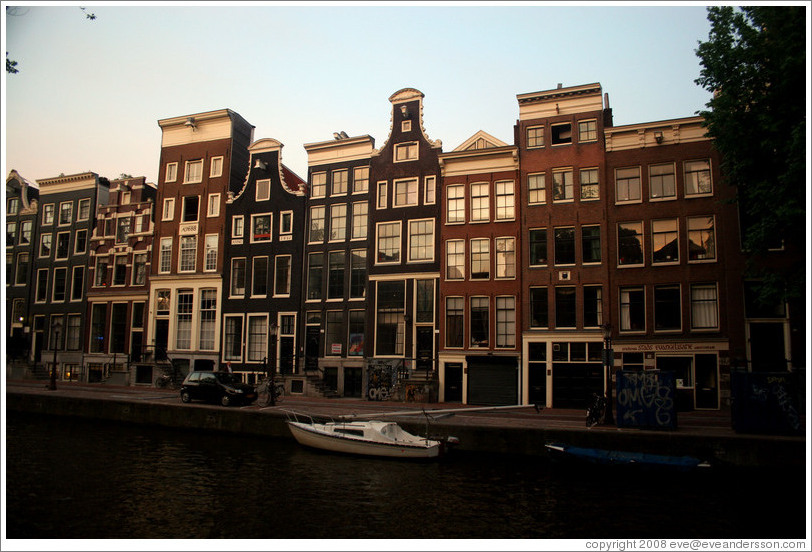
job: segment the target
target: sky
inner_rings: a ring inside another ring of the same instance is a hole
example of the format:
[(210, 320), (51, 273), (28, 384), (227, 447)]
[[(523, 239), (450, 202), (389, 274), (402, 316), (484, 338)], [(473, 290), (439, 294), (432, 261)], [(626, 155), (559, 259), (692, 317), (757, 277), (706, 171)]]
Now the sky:
[(124, 173), (157, 182), (161, 135), (157, 120), (225, 108), (235, 111), (255, 127), (254, 139), (273, 138), (283, 143), (282, 162), (306, 180), (308, 159), (303, 144), (328, 140), (339, 130), (351, 136), (370, 134), (380, 148), (389, 137), (391, 94), (403, 88), (415, 88), (424, 93), (424, 126), (429, 139), (443, 141), (443, 151), (451, 151), (480, 129), (511, 145), (518, 112), (517, 94), (599, 82), (608, 95), (616, 126), (694, 116), (711, 97), (694, 82), (701, 70), (695, 49), (710, 33), (705, 5), (697, 3), (493, 3), (440, 2), (418, 3), (333, 2), (196, 4), (187, 2), (87, 3), (78, 4), (29, 2), (2, 2), (17, 8), (3, 13), (3, 47), (20, 72), (3, 75), (3, 171), (14, 169), (30, 181), (91, 171), (112, 179)]

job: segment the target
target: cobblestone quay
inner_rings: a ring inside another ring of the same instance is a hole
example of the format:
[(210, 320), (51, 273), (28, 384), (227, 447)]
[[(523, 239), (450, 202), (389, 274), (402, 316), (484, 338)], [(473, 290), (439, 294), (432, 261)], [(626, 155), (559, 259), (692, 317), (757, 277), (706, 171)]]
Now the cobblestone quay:
[[(753, 435), (736, 433), (731, 427), (729, 410), (679, 412), (677, 429), (659, 431), (599, 426), (587, 430), (583, 410), (544, 409), (538, 414), (532, 406), (524, 410), (460, 413), (431, 423), (430, 432), (436, 435), (452, 435), (460, 439), (459, 451), (499, 453), (546, 456), (545, 443), (560, 442), (580, 446), (668, 455), (690, 455), (726, 466), (778, 468), (806, 465), (807, 449), (805, 436)], [(237, 408), (200, 403), (182, 404), (177, 391), (160, 390), (150, 387), (122, 387), (100, 384), (59, 383), (57, 390), (49, 390), (42, 381), (6, 380), (6, 409), (14, 411), (107, 420), (129, 423), (292, 439), (285, 423), (287, 410), (322, 416), (375, 413), (425, 408), (428, 412), (435, 409), (465, 407), (457, 404), (430, 404), (364, 401), (359, 399), (325, 399), (286, 396), (280, 406), (261, 408), (255, 405)], [(390, 417), (411, 432), (422, 434), (427, 430), (424, 416)], [(806, 417), (801, 421), (806, 435)]]

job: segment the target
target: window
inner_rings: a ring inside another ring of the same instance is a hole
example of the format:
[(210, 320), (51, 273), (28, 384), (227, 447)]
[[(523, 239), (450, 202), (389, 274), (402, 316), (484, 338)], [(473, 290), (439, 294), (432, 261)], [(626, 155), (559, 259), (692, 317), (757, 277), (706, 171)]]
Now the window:
[(666, 199), (676, 199), (675, 172), (673, 163), (653, 165), (649, 165), (649, 192), (651, 200)]
[(464, 268), (465, 262), (465, 240), (446, 240), (446, 280), (460, 280), (465, 278), (465, 272)]
[(199, 196), (187, 196), (182, 199), (183, 203), (182, 222), (194, 222), (198, 220), (199, 204)]
[(52, 234), (42, 234), (40, 238), (39, 256), (40, 258), (49, 257), (51, 253), (52, 245)]
[(405, 285), (403, 281), (378, 281), (376, 297), (377, 301), (375, 342), (375, 356), (384, 356), (403, 355), (405, 338)]
[(200, 292), (200, 318), (199, 341), (199, 348), (202, 350), (215, 350), (215, 334), (217, 318), (217, 291), (214, 289), (202, 289)]
[(593, 119), (593, 120), (578, 121), (579, 141), (580, 143), (597, 141), (597, 121)]
[(290, 294), (291, 270), (291, 255), (280, 255), (275, 257), (275, 277), (274, 296), (286, 296)]
[(424, 204), (428, 205), (436, 202), (436, 176), (427, 176), (424, 180)]
[(383, 181), (378, 183), (377, 198), (377, 202), (376, 204), (378, 209), (386, 209), (388, 201), (387, 196), (387, 181)]
[(48, 269), (39, 269), (37, 272), (37, 285), (35, 295), (35, 302), (39, 303), (47, 301), (47, 295), (48, 273), (49, 275)]
[(641, 197), (640, 186), (640, 171), (639, 167), (632, 167), (634, 168), (616, 169), (616, 203), (640, 201)]
[(717, 289), (715, 284), (691, 284), (691, 328), (700, 330), (717, 329), (719, 325), (718, 318)]
[(54, 269), (54, 278), (53, 295), (52, 300), (55, 302), (60, 302), (65, 301), (67, 289), (67, 268), (60, 267)]
[(310, 225), (308, 241), (309, 243), (322, 242), (325, 236), (325, 206), (312, 206), (310, 209)]
[(541, 173), (536, 174), (528, 174), (528, 204), (541, 204), (546, 202), (546, 193), (545, 174)]
[(55, 208), (54, 204), (45, 204), (43, 208), (43, 225), (48, 225), (53, 224), (54, 218)]
[(496, 220), (513, 220), (515, 217), (515, 208), (514, 185), (513, 181), (498, 181), (496, 184)]
[(75, 234), (74, 254), (85, 254), (87, 251), (87, 230), (78, 230)]
[(7, 222), (7, 240), (6, 242), (7, 246), (13, 246), (17, 244), (17, 222)]
[(173, 237), (167, 237), (165, 238), (161, 238), (160, 243), (159, 272), (160, 273), (168, 273), (171, 271), (172, 247)]
[(59, 220), (59, 226), (70, 225), (72, 222), (72, 212), (73, 206), (72, 202), (66, 202), (60, 203)]
[(582, 247), (583, 263), (585, 264), (596, 263), (601, 263), (601, 245), (600, 226), (598, 225), (584, 226), (581, 228), (582, 240)]
[(146, 275), (147, 253), (135, 253), (133, 256), (133, 274), (132, 285), (144, 285), (146, 282)]
[(461, 185), (447, 186), (447, 212), (446, 223), (461, 223), (465, 222), (465, 211), (464, 186)]
[(70, 251), (69, 245), (70, 237), (70, 232), (61, 232), (57, 234), (57, 243), (55, 255), (55, 259), (67, 259), (69, 255)]
[(652, 255), (652, 263), (656, 264), (675, 263), (679, 262), (678, 219), (666, 219), (664, 220), (653, 220), (651, 223)]
[(576, 288), (569, 286), (555, 287), (555, 322), (556, 328), (572, 328), (576, 327)]
[(242, 238), (244, 235), (244, 219), (242, 215), (233, 217), (232, 222), (231, 230), (232, 234), (232, 238)]
[(70, 301), (79, 301), (83, 299), (85, 272), (85, 266), (74, 266), (72, 274), (72, 283)]
[(353, 193), (366, 193), (369, 189), (369, 167), (355, 167), (353, 174)]
[(260, 215), (251, 215), (251, 229), (252, 233), (251, 238), (251, 242), (258, 242), (271, 241), (272, 237), (272, 214), (262, 214)]
[(554, 243), (555, 265), (568, 265), (575, 264), (575, 229), (571, 227), (554, 228)]
[(244, 296), (246, 289), (246, 258), (233, 258), (231, 261), (230, 296), (234, 297), (239, 296)]
[(490, 221), (489, 206), (490, 202), (489, 197), (489, 183), (475, 183), (471, 185), (471, 222)]
[(193, 306), (193, 292), (189, 290), (180, 290), (177, 295), (177, 317), (176, 340), (176, 348), (183, 350), (191, 349), (192, 328)]
[(377, 238), (376, 249), (377, 253), (376, 260), (376, 264), (395, 263), (400, 263), (400, 252), (401, 240), (400, 236), (401, 222), (388, 222), (386, 223), (379, 223), (377, 227)]
[(544, 146), (544, 126), (528, 127), (527, 130), (527, 148), (538, 148)]
[(156, 295), (156, 316), (169, 316), (170, 312), (171, 290), (163, 289), (158, 289)]
[(332, 172), (332, 182), (331, 195), (346, 195), (348, 190), (348, 169), (340, 169)]
[(127, 191), (128, 192), (121, 192), (121, 205), (129, 205), (131, 202), (131, 192)]
[(584, 302), (583, 306), (584, 312), (584, 327), (598, 327), (602, 325), (602, 290), (601, 286), (583, 286)]
[(685, 182), (685, 197), (699, 195), (707, 195), (712, 193), (712, 182), (710, 168), (710, 160), (706, 160), (688, 161), (684, 162)]
[(328, 253), (328, 276), (327, 299), (340, 299), (344, 297), (345, 261), (345, 251), (333, 251)]
[(401, 121), (401, 132), (405, 133), (411, 131), (411, 120)]
[(76, 351), (81, 348), (81, 315), (67, 315), (66, 340), (66, 348), (69, 350)]
[(196, 267), (196, 258), (197, 236), (180, 236), (180, 249), (179, 272), (193, 272)]
[(251, 297), (259, 297), (266, 296), (268, 289), (268, 265), (269, 261), (268, 257), (254, 257), (252, 260), (252, 288)]
[(515, 249), (515, 238), (511, 237), (495, 238), (496, 256), (496, 278), (515, 278), (516, 274)]
[(403, 143), (395, 145), (394, 152), (394, 161), (396, 162), (418, 160), (418, 146), (417, 142), (410, 142), (408, 143)]
[(207, 217), (218, 217), (220, 210), (220, 193), (216, 194), (209, 194), (208, 198)]
[(365, 323), (366, 315), (365, 311), (359, 310), (352, 310), (348, 312), (349, 321), (348, 324), (348, 356), (363, 356), (364, 344)]
[(407, 180), (398, 180), (394, 181), (394, 207), (414, 206), (418, 204), (418, 179), (409, 179)]
[(77, 220), (81, 221), (90, 219), (90, 210), (91, 200), (88, 198), (78, 200), (78, 215)]
[(688, 257), (689, 261), (707, 261), (716, 259), (715, 244), (714, 216), (700, 216), (698, 217), (687, 217), (687, 223), (688, 245)]
[(173, 162), (171, 163), (167, 163), (165, 173), (165, 182), (174, 182), (177, 180), (177, 176), (178, 162)]
[(560, 124), (555, 124), (551, 125), (551, 145), (555, 146), (557, 145), (572, 144), (572, 127), (571, 123), (562, 123)]
[(16, 266), (14, 284), (17, 285), (26, 285), (28, 282), (29, 262), (30, 262), (28, 253), (18, 253), (16, 261)]
[(293, 211), (284, 211), (280, 213), (280, 235), (291, 235), (293, 232), (292, 224), (293, 222)]
[(19, 212), (20, 202), (19, 198), (14, 197), (7, 199), (7, 215), (15, 215)]
[(205, 236), (204, 255), (204, 271), (217, 271), (218, 248), (219, 234), (209, 234)]
[(566, 170), (553, 170), (552, 176), (553, 188), (552, 193), (554, 202), (572, 201), (574, 197), (573, 192), (573, 172), (571, 168)]
[(470, 302), (470, 347), (489, 347), (489, 297), (471, 297)]
[(352, 239), (366, 239), (368, 234), (368, 206), (367, 202), (358, 202), (352, 204)]
[[(33, 222), (29, 220), (27, 221), (22, 221), (21, 224), (20, 241), (18, 242), (22, 245), (28, 244), (31, 242)], [(6, 244), (12, 245), (10, 241)]]
[(424, 220), (411, 220), (408, 222), (409, 236), (409, 262), (422, 262), (434, 260), (434, 219), (426, 219)]
[(94, 286), (105, 286), (107, 281), (107, 275), (108, 259), (106, 256), (96, 258), (95, 270), (94, 277), (95, 275)]
[(162, 221), (169, 221), (173, 220), (174, 216), (174, 198), (165, 198), (163, 202)]
[(546, 266), (548, 261), (547, 252), (547, 230), (542, 228), (543, 229), (531, 229), (529, 232), (529, 260), (531, 266)]
[(128, 216), (117, 218), (116, 243), (126, 243), (130, 233), (131, 220), (132, 219)]
[(311, 177), (311, 191), (310, 198), (321, 198), (326, 196), (326, 192), (327, 172), (320, 172), (318, 173), (313, 173)]
[(202, 181), (203, 163), (203, 159), (195, 161), (187, 161), (185, 165), (185, 169), (184, 184), (193, 183), (198, 183)]
[(267, 359), (268, 353), (267, 339), (268, 315), (262, 315), (254, 316), (248, 315), (247, 358), (248, 362), (260, 362)]
[(243, 320), (242, 316), (231, 316), (225, 315), (224, 348), (224, 360), (229, 361), (241, 361), (242, 331)]
[(307, 295), (307, 300), (317, 300), (322, 298), (323, 280), (323, 253), (310, 253), (308, 257), (308, 272)]
[(619, 223), (617, 227), (618, 229), (618, 265), (622, 266), (633, 265), (644, 265), (644, 259), (642, 232), (643, 222), (630, 222), (628, 223)]
[(580, 170), (580, 178), (581, 200), (584, 201), (598, 200), (600, 195), (599, 191), (598, 170), (593, 168), (594, 169), (584, 169)]
[(125, 286), (127, 281), (126, 277), (127, 259), (126, 255), (116, 255), (114, 262), (113, 279), (112, 286)]
[(210, 163), (210, 177), (218, 177), (222, 175), (223, 169), (223, 157), (221, 156), (211, 158)]
[(668, 331), (681, 330), (681, 291), (679, 285), (654, 285), (654, 326), (656, 331)]
[(416, 281), (415, 322), (420, 323), (434, 323), (434, 280), (430, 279), (422, 279)]
[(620, 330), (627, 332), (640, 332), (645, 331), (645, 309), (644, 288), (620, 288)]
[(445, 330), (446, 338), (446, 347), (461, 348), (464, 346), (464, 297), (446, 297), (446, 326)]
[(366, 263), (367, 253), (366, 249), (351, 250), (350, 299), (360, 298), (364, 298), (365, 294), (367, 275)]
[(347, 215), (347, 204), (333, 204), (330, 209), (330, 241), (341, 241), (346, 239)]
[(516, 340), (515, 301), (515, 297), (496, 297), (495, 301), (496, 309), (496, 348), (515, 348)]
[(343, 351), (343, 329), (344, 327), (342, 311), (327, 311), (325, 323), (325, 341), (326, 347), (325, 356), (341, 356)]
[(471, 279), (490, 279), (490, 258), (489, 245), (490, 243), (488, 239), (471, 239)]

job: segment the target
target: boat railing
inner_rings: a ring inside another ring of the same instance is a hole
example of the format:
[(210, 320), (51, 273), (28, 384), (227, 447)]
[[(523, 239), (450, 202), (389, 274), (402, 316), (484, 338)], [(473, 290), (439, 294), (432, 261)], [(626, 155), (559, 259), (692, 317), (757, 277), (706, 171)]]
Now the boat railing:
[(313, 415), (303, 412), (286, 409), (280, 409), (281, 412), (284, 412), (288, 421), (299, 423), (306, 423), (311, 425), (325, 421), (327, 421), (335, 423), (335, 419), (329, 415)]

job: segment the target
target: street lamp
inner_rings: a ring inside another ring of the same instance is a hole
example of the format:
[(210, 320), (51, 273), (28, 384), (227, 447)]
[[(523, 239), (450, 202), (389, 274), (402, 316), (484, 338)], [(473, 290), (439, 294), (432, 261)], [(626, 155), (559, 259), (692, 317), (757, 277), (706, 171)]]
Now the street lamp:
[(271, 406), (276, 406), (275, 386), (276, 358), (276, 340), (278, 329), (276, 323), (271, 323), (269, 330), (269, 334), (272, 339), (270, 344), (271, 350), (271, 361), (268, 368), (269, 386), (270, 401)]
[(605, 323), (602, 327), (604, 346), (602, 353), (605, 375), (605, 385), (606, 403), (605, 422), (608, 424), (614, 424), (614, 420), (612, 412), (612, 390), (611, 369), (614, 363), (611, 338), (611, 332), (612, 328), (610, 323)]
[(50, 379), (49, 390), (57, 390), (56, 380), (57, 360), (57, 355), (59, 338), (59, 334), (61, 327), (61, 319), (58, 317), (52, 321), (51, 329), (54, 334), (54, 340), (53, 344), (54, 348), (54, 352), (53, 363), (50, 375)]

